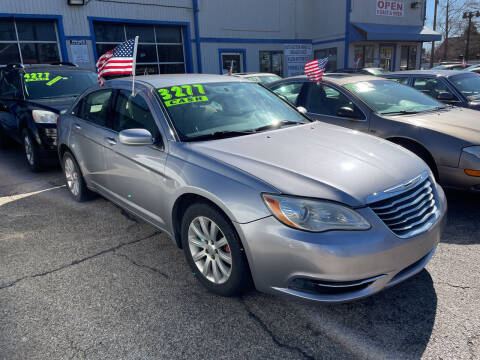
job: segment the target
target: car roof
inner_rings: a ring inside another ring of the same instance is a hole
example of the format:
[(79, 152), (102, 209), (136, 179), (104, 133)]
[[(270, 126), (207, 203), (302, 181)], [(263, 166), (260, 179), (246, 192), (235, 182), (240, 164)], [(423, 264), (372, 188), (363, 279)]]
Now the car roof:
[[(173, 86), (181, 84), (209, 83), (228, 82), (250, 82), (249, 80), (239, 77), (224, 75), (202, 74), (159, 74), (155, 75), (136, 76), (135, 81), (143, 82), (150, 85), (155, 88), (159, 88)], [(133, 77), (125, 77), (123, 78), (118, 78), (109, 80), (109, 83), (122, 82), (131, 82)]]
[(276, 74), (271, 73), (255, 72), (244, 72), (240, 73), (234, 73), (231, 75), (241, 77), (260, 76), (279, 76)]
[(77, 71), (93, 71), (90, 69), (79, 67), (74, 65), (66, 64), (14, 64), (10, 65), (2, 66), (1, 69), (16, 70), (22, 69), (26, 71), (37, 70), (43, 70), (45, 69), (54, 70)]
[[(325, 73), (323, 76), (323, 80), (329, 82), (342, 86), (346, 84), (363, 81), (374, 81), (385, 80), (380, 77), (376, 76), (357, 73)], [(308, 77), (305, 75), (301, 75), (299, 76), (291, 77), (286, 79), (301, 79), (308, 82)], [(283, 82), (283, 80), (279, 80), (277, 83)]]
[(442, 76), (447, 77), (459, 74), (466, 73), (465, 71), (461, 70), (409, 70), (405, 71), (398, 71), (383, 75), (387, 77), (389, 76), (396, 75), (423, 75)]

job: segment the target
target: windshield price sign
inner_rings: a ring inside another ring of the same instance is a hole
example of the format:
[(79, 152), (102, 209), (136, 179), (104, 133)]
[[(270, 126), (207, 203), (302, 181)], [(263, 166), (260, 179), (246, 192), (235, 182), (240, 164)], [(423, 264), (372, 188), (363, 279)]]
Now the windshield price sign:
[(209, 100), (207, 96), (205, 96), (205, 90), (201, 84), (192, 84), (194, 85), (189, 85), (173, 86), (169, 88), (164, 88), (158, 89), (158, 93), (162, 98), (163, 102), (167, 107), (197, 102), (207, 101)]

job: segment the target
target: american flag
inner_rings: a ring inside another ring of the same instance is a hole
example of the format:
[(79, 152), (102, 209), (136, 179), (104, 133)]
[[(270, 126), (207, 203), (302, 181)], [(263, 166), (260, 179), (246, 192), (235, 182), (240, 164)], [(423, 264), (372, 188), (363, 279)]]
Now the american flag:
[(98, 76), (98, 81), (103, 87), (104, 83), (102, 78), (107, 75), (125, 75), (132, 74), (133, 70), (136, 41), (135, 39), (131, 39), (118, 45), (112, 50), (108, 51), (99, 58), (96, 65)]
[(325, 67), (328, 61), (328, 57), (323, 59), (310, 61), (306, 63), (305, 68), (305, 73), (309, 78), (312, 82), (313, 81), (319, 82), (322, 78), (322, 76), (325, 71)]

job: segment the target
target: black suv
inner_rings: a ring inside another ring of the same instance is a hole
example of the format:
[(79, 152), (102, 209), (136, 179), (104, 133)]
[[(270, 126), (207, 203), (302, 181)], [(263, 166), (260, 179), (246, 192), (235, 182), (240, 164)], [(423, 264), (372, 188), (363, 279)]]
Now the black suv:
[(61, 63), (48, 65), (32, 65), (10, 64), (0, 69), (0, 148), (11, 138), (23, 145), (27, 162), (32, 171), (40, 171), (45, 164), (57, 161), (56, 140), (57, 135), (56, 126), (58, 114), (67, 110), (76, 97), (86, 89), (97, 82), (96, 72), (79, 68), (75, 65), (70, 63)]

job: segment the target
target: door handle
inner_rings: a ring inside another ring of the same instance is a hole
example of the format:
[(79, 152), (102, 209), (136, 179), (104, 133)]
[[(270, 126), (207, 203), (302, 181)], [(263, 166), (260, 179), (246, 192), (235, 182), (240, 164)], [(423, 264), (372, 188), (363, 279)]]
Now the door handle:
[(77, 124), (74, 124), (75, 129), (80, 130), (81, 130), (81, 126)]
[(106, 142), (111, 145), (112, 145), (112, 146), (117, 144), (117, 142), (114, 138), (110, 137), (105, 137)]

